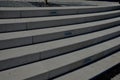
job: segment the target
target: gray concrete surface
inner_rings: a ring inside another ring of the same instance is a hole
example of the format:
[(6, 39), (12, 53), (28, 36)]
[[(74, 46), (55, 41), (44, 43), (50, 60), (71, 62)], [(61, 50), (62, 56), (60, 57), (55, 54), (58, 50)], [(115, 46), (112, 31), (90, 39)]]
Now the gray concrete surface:
[[(74, 7), (76, 6), (64, 7), (46, 7), (42, 8), (36, 7), (32, 7), (18, 8), (13, 8), (1, 7), (0, 10), (1, 14), (0, 12), (0, 18), (18, 18), (22, 17), (20, 18), (27, 17), (33, 17), (48, 16), (53, 16), (58, 15), (56, 16), (71, 14), (77, 14), (86, 13), (97, 12), (106, 11), (115, 10), (120, 8), (120, 6), (116, 5), (112, 6), (111, 5), (107, 6), (106, 5), (102, 6), (96, 6), (98, 7), (94, 6), (86, 6), (80, 7), (78, 6)], [(34, 14), (33, 12), (34, 10)]]
[[(120, 11), (118, 10), (114, 11), (111, 11), (98, 13), (84, 14), (80, 15), (79, 13), (79, 15), (75, 15), (61, 16), (55, 17), (57, 16), (52, 17), (48, 17), (38, 18), (40, 17), (34, 18), (30, 18), (14, 19), (1, 19), (0, 22), (0, 32), (13, 31), (17, 31), (23, 29), (21, 30), (26, 29), (24, 30), (32, 29), (45, 28), (58, 26), (71, 24), (87, 22), (98, 20), (110, 18), (117, 17), (120, 15)], [(17, 26), (16, 27), (12, 25), (14, 25), (14, 24), (18, 25), (20, 24), (24, 26), (19, 26), (21, 27)]]
[(120, 24), (119, 21), (120, 23), (120, 18), (118, 17), (116, 18), (115, 18), (104, 20), (93, 22), (86, 23), (73, 25), (63, 26), (61, 26), (53, 28), (38, 29), (36, 30), (23, 31), (19, 32), (3, 33), (0, 34), (0, 45), (4, 45), (2, 46), (0, 46), (0, 49), (2, 49), (14, 47), (26, 45), (32, 44), (36, 43), (41, 42), (52, 40), (63, 38), (67, 37), (65, 38), (67, 38), (72, 36), (84, 34), (86, 33), (100, 30), (112, 27)]
[[(39, 74), (42, 74), (45, 76), (43, 77), (51, 77), (52, 75), (52, 74), (56, 73), (55, 74), (59, 73), (59, 69), (56, 68), (59, 68), (72, 63), (76, 63), (75, 62), (83, 59), (98, 53), (103, 54), (99, 52), (101, 52), (105, 50), (109, 49), (115, 46), (116, 45), (118, 45), (119, 40), (120, 42), (120, 37), (119, 37), (117, 38), (116, 38), (112, 40), (108, 41), (98, 45), (96, 45), (92, 47), (87, 48), (82, 50), (77, 51), (70, 54), (65, 55), (53, 58), (54, 59), (43, 60), (45, 61), (38, 62), (31, 64), (20, 67), (13, 69), (8, 70), (6, 71), (0, 72), (0, 76), (4, 76), (0, 79), (4, 80), (9, 79), (15, 79), (22, 80), (28, 78), (32, 76), (35, 76)], [(38, 80), (38, 79), (42, 80), (44, 79), (40, 77), (38, 78), (31, 78), (27, 80)], [(118, 63), (119, 61), (119, 57), (117, 58), (116, 59), (115, 57), (111, 59)], [(74, 68), (69, 66), (69, 68), (66, 68), (64, 67), (62, 73), (63, 73), (65, 69)], [(95, 71), (96, 75), (101, 72), (96, 72)], [(113, 67), (110, 65), (106, 66), (109, 67)], [(103, 71), (107, 69), (105, 68), (103, 68)], [(54, 73), (53, 72), (52, 70), (54, 70), (56, 71)], [(112, 63), (110, 64), (114, 65), (116, 64)], [(48, 74), (44, 74), (47, 72), (49, 72)], [(104, 59), (102, 61), (98, 61), (101, 63)], [(93, 65), (96, 64), (95, 62)], [(88, 75), (87, 79), (89, 77)], [(117, 56), (119, 55), (118, 53)], [(20, 75), (23, 74), (25, 75)], [(116, 55), (115, 53), (114, 55)], [(83, 60), (82, 62), (84, 62)], [(38, 75), (40, 76), (42, 75)], [(64, 77), (63, 79), (65, 79)], [(56, 70), (55, 69), (58, 69)], [(61, 72), (61, 69), (60, 70)], [(92, 76), (93, 78), (93, 75)], [(5, 77), (6, 76), (8, 77)]]
[[(80, 80), (80, 79), (84, 80), (88, 80), (101, 73), (109, 69), (113, 66), (119, 63), (120, 56), (120, 52), (119, 52), (115, 53), (115, 54), (108, 57), (99, 61), (88, 66), (82, 68), (78, 70), (63, 76), (55, 79), (53, 80)], [(117, 80), (119, 80), (119, 78), (114, 79)], [(82, 76), (85, 75), (87, 76)]]
[(42, 43), (34, 45), (27, 46), (23, 47), (16, 48), (5, 50), (1, 50), (0, 53), (1, 53), (0, 56), (1, 61), (0, 65), (0, 70), (15, 66), (16, 66), (27, 63), (40, 60), (48, 58), (54, 56), (66, 53), (82, 48), (87, 47), (87, 46), (95, 44), (105, 40), (111, 39), (113, 37), (120, 35), (120, 30), (119, 32), (120, 26), (114, 28), (101, 31), (100, 31), (93, 33), (80, 36), (73, 37), (65, 39), (53, 41), (52, 42)]
[[(0, 28), (1, 32), (0, 37), (0, 72), (0, 80), (47, 80), (49, 79), (65, 73), (66, 72), (73, 70), (93, 61), (100, 58), (107, 56), (107, 57), (83, 67), (79, 69), (74, 72), (67, 73), (67, 75), (62, 75), (61, 77), (57, 77), (56, 80), (65, 80), (70, 78), (71, 80), (75, 80), (79, 79), (80, 75), (82, 80), (87, 80), (105, 71), (115, 65), (119, 63), (120, 63), (120, 56), (119, 52), (117, 53), (113, 53), (119, 50), (120, 50), (120, 15), (119, 5), (118, 7), (116, 3), (114, 5), (109, 3), (109, 7), (108, 5), (104, 6), (103, 7), (98, 5), (93, 7), (93, 6), (88, 9), (89, 6), (85, 7), (64, 7), (64, 10), (57, 7), (49, 8), (25, 8), (24, 11), (28, 11), (28, 12), (34, 9), (40, 11), (44, 10), (46, 11), (50, 10), (49, 11), (55, 14), (55, 13), (57, 13), (51, 10), (54, 9), (60, 10), (61, 15), (62, 14), (68, 14), (66, 15), (59, 16), (53, 15), (52, 15), (48, 17), (41, 16), (43, 17), (32, 17), (31, 12), (29, 15), (30, 18), (25, 18), (25, 17), (28, 13), (25, 14), (24, 18), (19, 17), (19, 19), (17, 16), (19, 16), (19, 12), (15, 13), (15, 18), (12, 14), (11, 18), (14, 18), (9, 20), (10, 16), (5, 17), (8, 18), (6, 19), (0, 19)], [(74, 9), (79, 11), (76, 11), (80, 14), (69, 15), (67, 15), (73, 13), (69, 10), (74, 10)], [(8, 12), (12, 10), (13, 12), (17, 9), (15, 8), (6, 8)], [(56, 39), (58, 40), (49, 41), (47, 40), (51, 40), (55, 38)], [(18, 11), (22, 10), (22, 8), (18, 8), (17, 12)], [(1, 8), (0, 8), (3, 12), (5, 8)], [(86, 11), (91, 13), (88, 14), (84, 14), (87, 12)], [(85, 11), (85, 12), (81, 14), (81, 11)], [(6, 13), (3, 17), (8, 14), (10, 14), (5, 12)], [(41, 42), (43, 41), (47, 41), (48, 42)], [(37, 11), (36, 13), (33, 15), (36, 15)], [(25, 10), (28, 9), (30, 10)], [(96, 11), (91, 11), (94, 10)], [(73, 36), (76, 35), (78, 36)], [(59, 39), (62, 38), (64, 39)]]
[[(60, 2), (64, 2), (62, 3), (67, 2), (77, 2), (78, 4), (78, 2), (82, 4), (88, 4), (101, 5), (118, 5), (118, 2), (114, 2), (102, 1), (94, 1), (90, 0), (92, 1), (88, 0), (58, 0), (60, 1), (56, 0), (47, 0), (50, 2), (58, 2), (56, 3)], [(1, 1), (18, 1), (29, 2), (27, 1), (34, 2), (44, 2), (44, 0), (0, 0)]]

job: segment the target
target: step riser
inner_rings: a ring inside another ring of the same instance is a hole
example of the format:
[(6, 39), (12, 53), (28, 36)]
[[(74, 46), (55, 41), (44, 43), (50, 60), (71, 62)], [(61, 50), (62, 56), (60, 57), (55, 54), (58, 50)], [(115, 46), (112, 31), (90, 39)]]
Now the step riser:
[[(61, 75), (76, 69), (86, 65), (90, 63), (100, 59), (107, 56), (112, 54), (118, 50), (120, 49), (120, 45), (116, 46), (107, 50), (101, 52), (92, 56), (86, 58), (78, 61), (70, 64), (68, 65), (66, 65), (57, 69), (55, 69), (51, 71), (47, 72), (47, 74), (48, 75), (44, 74), (45, 77), (45, 75), (49, 77), (47, 78), (50, 79)], [(43, 76), (43, 74), (41, 74), (38, 75), (24, 80), (36, 80), (43, 79), (42, 77), (41, 79), (41, 75)]]
[(110, 23), (103, 24), (90, 27), (86, 28), (72, 30), (60, 32), (52, 33), (51, 34), (39, 35), (26, 37), (18, 38), (13, 39), (3, 40), (0, 41), (0, 45), (4, 45), (2, 46), (0, 46), (0, 49), (4, 49), (16, 47), (21, 46), (32, 44), (43, 42), (48, 41), (59, 39), (65, 38), (69, 37), (83, 34), (96, 31), (108, 28), (111, 28), (112, 27), (120, 24), (119, 22), (120, 22), (120, 19), (119, 21), (115, 21)]
[(0, 33), (3, 32), (16, 31), (22, 30), (20, 31), (24, 30), (27, 30), (27, 26), (26, 28), (27, 24), (25, 23), (17, 23), (13, 24), (0, 24)]
[(34, 10), (36, 9), (32, 10), (16, 10), (18, 11), (12, 10), (5, 10), (7, 11), (3, 10), (5, 11), (1, 10), (0, 11), (0, 18), (16, 18), (31, 17), (39, 17), (43, 16), (41, 17), (46, 16), (53, 16), (58, 15), (56, 16), (63, 15), (68, 15), (73, 14), (71, 15), (76, 14), (86, 13), (101, 12), (113, 10), (116, 10), (120, 8), (120, 6), (113, 6), (115, 7), (112, 6), (110, 7), (105, 7), (91, 8), (86, 8), (80, 9), (82, 8), (70, 9), (57, 9), (43, 10)]
[(0, 24), (0, 32), (6, 32), (13, 31), (26, 30), (35, 29), (46, 28), (50, 27), (48, 28), (53, 27), (55, 27), (64, 25), (79, 24), (81, 23), (94, 21), (106, 19), (120, 16), (120, 12), (115, 12), (117, 13), (106, 14), (93, 16), (85, 17), (72, 18), (66, 19), (51, 20), (45, 21), (40, 21), (34, 22), (20, 23), (16, 24), (18, 23), (13, 24), (15, 23), (7, 24)]
[(120, 31), (116, 32), (115, 32), (104, 36), (89, 40), (74, 44), (67, 46), (66, 46), (59, 48), (54, 49), (41, 52), (37, 53), (35, 53), (28, 55), (23, 56), (10, 59), (4, 60), (5, 61), (0, 61), (0, 71), (10, 68), (18, 66), (29, 63), (45, 59), (56, 56), (60, 55), (74, 51), (87, 47), (89, 47), (89, 46), (97, 44), (104, 41), (108, 40), (112, 38), (118, 37), (120, 35)]

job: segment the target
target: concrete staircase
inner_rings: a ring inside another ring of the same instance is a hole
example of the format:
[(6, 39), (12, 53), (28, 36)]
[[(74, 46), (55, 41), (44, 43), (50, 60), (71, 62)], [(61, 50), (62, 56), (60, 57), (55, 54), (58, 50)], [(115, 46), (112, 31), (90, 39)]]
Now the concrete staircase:
[(86, 80), (91, 79), (97, 75), (120, 63), (120, 6), (83, 6), (81, 7), (61, 7), (31, 8), (0, 8), (0, 80), (46, 80), (50, 79), (59, 80)]

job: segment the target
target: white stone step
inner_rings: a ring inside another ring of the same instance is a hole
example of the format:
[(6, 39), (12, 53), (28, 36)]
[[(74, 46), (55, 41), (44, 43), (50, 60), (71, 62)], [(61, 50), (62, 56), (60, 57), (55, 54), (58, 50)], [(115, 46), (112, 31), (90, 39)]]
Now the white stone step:
[(18, 8), (4, 8), (6, 7), (2, 8), (1, 6), (0, 11), (0, 18), (18, 18), (22, 17), (20, 18), (25, 17), (32, 17), (47, 16), (53, 16), (57, 15), (58, 16), (62, 15), (77, 14), (86, 13), (101, 12), (105, 11), (116, 10), (120, 8), (120, 6), (85, 6), (75, 7), (71, 6), (73, 7), (50, 7), (52, 8), (48, 7), (43, 8), (37, 7), (32, 7)]
[(92, 32), (104, 29), (113, 27), (120, 24), (120, 17), (116, 17), (118, 18), (115, 18), (104, 20), (92, 22), (80, 24), (65, 26), (56, 27), (50, 28), (40, 29), (34, 30), (22, 31), (18, 32), (2, 33), (0, 35), (0, 45), (4, 45), (2, 46), (0, 46), (0, 49), (2, 49), (14, 47), (26, 45), (30, 44), (34, 44), (35, 43), (48, 41), (53, 40), (65, 38), (77, 35), (86, 34), (84, 33)]
[(29, 18), (13, 19), (0, 19), (0, 32), (16, 31), (23, 30), (36, 29), (41, 28), (56, 27), (63, 25), (74, 24), (86, 22), (90, 22), (98, 20), (103, 20), (109, 18), (117, 17), (120, 16), (120, 10), (115, 10), (117, 11), (112, 11), (97, 13), (84, 14), (74, 15), (59, 16), (49, 17), (44, 17), (40, 18), (42, 17), (33, 18)]
[(120, 51), (110, 56), (99, 61), (89, 65), (80, 69), (70, 73), (62, 76), (55, 79), (53, 80), (81, 80), (79, 79), (84, 80), (88, 80), (98, 75), (107, 70), (116, 65), (120, 63)]
[[(92, 59), (96, 59), (101, 57), (98, 57), (101, 56), (105, 56), (105, 54), (111, 54), (109, 53), (113, 51), (108, 51), (112, 48), (118, 45), (119, 43), (120, 45), (120, 37), (113, 39), (106, 42), (104, 42), (100, 44), (90, 47), (80, 50), (73, 52), (72, 52), (69, 54), (64, 55), (49, 59), (34, 63), (19, 67), (15, 68), (0, 72), (0, 77), (1, 75), (0, 79), (3, 80), (22, 80), (28, 78), (30, 79), (27, 80), (45, 80), (52, 77), (56, 76), (62, 73), (66, 73), (65, 72), (80, 66), (84, 64), (90, 62), (86, 60), (88, 60), (88, 57), (92, 56), (94, 57), (91, 57), (90, 61), (92, 61)], [(115, 60), (113, 62), (115, 61), (115, 63), (117, 62), (118, 64), (119, 60), (118, 58), (115, 58), (111, 60)], [(110, 66), (111, 68), (111, 65), (107, 65)], [(105, 52), (106, 50), (107, 52), (107, 53)], [(100, 55), (98, 56), (97, 53), (98, 54)], [(94, 54), (96, 56), (93, 56)], [(33, 78), (30, 78), (31, 76)], [(77, 66), (76, 64), (77, 61)], [(118, 54), (117, 55), (118, 57)]]
[[(112, 28), (96, 32), (84, 35), (78, 36), (73, 37), (59, 40), (43, 43), (32, 45), (21, 47), (9, 49), (3, 50), (0, 51), (0, 70), (1, 70), (13, 67), (20, 65), (21, 65), (32, 62), (48, 58), (55, 56), (60, 55), (76, 50), (96, 44), (110, 39), (116, 37), (120, 35), (120, 26), (119, 26)], [(11, 64), (6, 64), (6, 63), (10, 63)]]

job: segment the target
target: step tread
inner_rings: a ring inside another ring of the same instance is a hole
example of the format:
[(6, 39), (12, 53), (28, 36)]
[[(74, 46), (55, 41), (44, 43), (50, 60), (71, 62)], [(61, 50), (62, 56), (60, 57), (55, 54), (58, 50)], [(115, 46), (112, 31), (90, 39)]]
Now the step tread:
[[(20, 8), (22, 7), (16, 8), (11, 8), (5, 7), (7, 8), (3, 7), (5, 8), (1, 7), (0, 10), (1, 11), (13, 11), (26, 10), (47, 10), (60, 9), (80, 9), (93, 8), (102, 8), (106, 7), (104, 8), (109, 7), (113, 7), (113, 4), (112, 6), (110, 5), (105, 6), (107, 5), (103, 6), (79, 6), (81, 7), (77, 6), (72, 6), (66, 7), (68, 6), (64, 7), (41, 7), (43, 8), (39, 7), (30, 7)], [(114, 6), (116, 6), (115, 4)], [(117, 6), (119, 6), (118, 4)]]
[(71, 15), (59, 16), (55, 17), (57, 16), (49, 17), (43, 17), (31, 18), (27, 18), (13, 19), (0, 19), (0, 24), (9, 24), (22, 23), (28, 23), (33, 22), (46, 21), (55, 20), (66, 19), (75, 18), (73, 19), (78, 18), (86, 17), (95, 16), (104, 15), (108, 14), (119, 13), (120, 11), (120, 10), (117, 10), (113, 11), (104, 12), (96, 13), (85, 14)]
[[(68, 64), (75, 62), (79, 60), (81, 60), (90, 56), (98, 53), (110, 48), (115, 46), (119, 44), (120, 42), (120, 37), (113, 39), (109, 41), (102, 43), (98, 45), (93, 46), (88, 48), (73, 52), (70, 54), (64, 55), (50, 59), (34, 63), (19, 67), (5, 71), (0, 72), (0, 75), (2, 79), (2, 80), (9, 79), (7, 78), (12, 79), (24, 79), (40, 74), (47, 72), (51, 70), (53, 70), (57, 68), (59, 68)], [(119, 62), (116, 59), (115, 57), (116, 62)]]
[(17, 57), (30, 54), (36, 53), (40, 52), (38, 53), (45, 51), (58, 48), (71, 45), (76, 43), (85, 41), (95, 38), (103, 36), (109, 34), (116, 32), (120, 30), (120, 26), (119, 26), (109, 29), (96, 32), (84, 35), (72, 37), (64, 39), (53, 41), (48, 42), (44, 43), (43, 43), (32, 45), (21, 47), (9, 49), (3, 50), (0, 51), (1, 55), (0, 53), (0, 60), (4, 60), (12, 57)]
[(73, 25), (65, 26), (56, 27), (52, 28), (48, 28), (42, 29), (32, 30), (24, 31), (16, 32), (2, 33), (0, 35), (0, 40), (4, 40), (18, 38), (28, 37), (32, 36), (41, 35), (53, 33), (65, 31), (79, 29), (90, 27), (94, 27), (93, 26), (105, 24), (113, 22), (118, 21), (120, 20), (120, 17), (116, 17), (118, 18), (106, 19), (108, 20), (103, 20), (92, 22), (85, 23)]
[[(90, 13), (103, 12), (115, 10), (118, 10), (120, 6), (118, 5), (113, 5), (107, 6), (109, 5), (105, 6), (107, 5), (103, 6), (82, 6), (78, 7), (77, 5), (77, 7), (73, 6), (69, 7), (71, 6), (67, 7), (68, 6), (64, 7), (53, 7), (49, 8), (49, 7), (44, 8), (46, 7), (40, 8), (36, 8), (38, 7), (32, 8), (27, 7), (25, 8), (5, 8), (1, 7), (0, 9), (2, 16), (0, 16), (0, 18), (4, 19), (11, 18), (16, 18), (31, 17), (36, 17), (40, 16), (38, 17), (51, 16), (57, 16), (68, 15), (79, 14)], [(34, 14), (33, 12), (34, 10)]]
[(62, 76), (55, 79), (53, 80), (79, 80), (79, 79), (83, 80), (87, 80), (92, 78), (97, 75), (98, 75), (103, 72), (109, 69), (119, 63), (120, 63), (119, 59), (120, 61), (120, 51), (108, 57), (98, 61), (94, 63), (80, 69), (70, 73)]

